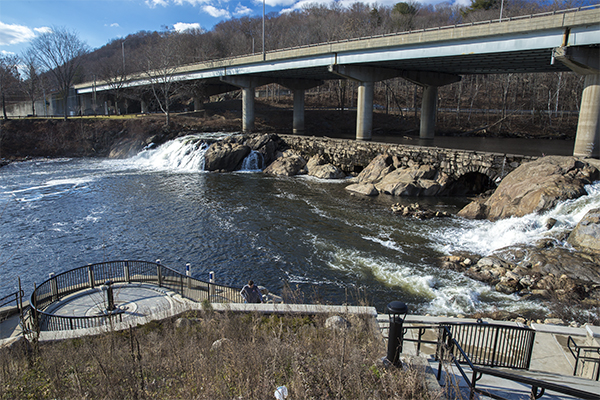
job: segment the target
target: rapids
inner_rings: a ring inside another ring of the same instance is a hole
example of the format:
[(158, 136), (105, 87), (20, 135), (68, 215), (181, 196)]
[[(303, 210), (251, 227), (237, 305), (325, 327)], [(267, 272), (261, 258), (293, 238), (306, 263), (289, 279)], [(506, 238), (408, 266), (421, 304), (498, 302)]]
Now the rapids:
[[(483, 256), (503, 247), (537, 240), (542, 237), (560, 237), (560, 233), (572, 228), (590, 208), (600, 207), (600, 181), (587, 187), (588, 195), (576, 200), (565, 202), (544, 215), (532, 215), (495, 222), (465, 220), (457, 217), (423, 221), (401, 218), (391, 213), (389, 206), (399, 201), (409, 204), (417, 199), (400, 199), (383, 196), (372, 198), (352, 196), (345, 190), (346, 180), (326, 181), (304, 176), (288, 178), (264, 176), (257, 167), (256, 153), (246, 160), (245, 171), (222, 174), (202, 171), (208, 141), (219, 140), (224, 134), (186, 136), (154, 148), (149, 148), (128, 160), (76, 159), (35, 160), (11, 164), (0, 171), (0, 298), (17, 289), (19, 276), (27, 294), (52, 272), (57, 274), (89, 263), (120, 259), (160, 260), (163, 264), (183, 272), (187, 262), (191, 263), (193, 276), (206, 280), (210, 271), (215, 271), (218, 283), (241, 286), (250, 278), (278, 294), (288, 285), (301, 298), (335, 304), (368, 302), (381, 311), (391, 300), (401, 300), (409, 304), (411, 312), (454, 315), (484, 311), (506, 310), (524, 314), (545, 309), (543, 304), (500, 293), (459, 273), (438, 268), (438, 257), (460, 251), (466, 251)], [(454, 213), (467, 203), (465, 199), (455, 198), (418, 199), (424, 206)], [(550, 231), (544, 228), (549, 217), (558, 221)]]

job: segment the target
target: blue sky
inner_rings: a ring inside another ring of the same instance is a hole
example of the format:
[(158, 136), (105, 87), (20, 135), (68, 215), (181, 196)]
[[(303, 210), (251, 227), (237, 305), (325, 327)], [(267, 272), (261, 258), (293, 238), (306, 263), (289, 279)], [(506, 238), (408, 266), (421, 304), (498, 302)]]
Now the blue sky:
[[(76, 32), (92, 49), (100, 47), (112, 39), (123, 37), (141, 30), (153, 31), (162, 30), (165, 25), (171, 30), (179, 30), (193, 27), (209, 30), (220, 21), (243, 16), (262, 16), (263, 0), (0, 0), (0, 54), (20, 54), (35, 36), (54, 26), (60, 26)], [(357, 0), (265, 0), (266, 13), (298, 9), (306, 4), (313, 3), (330, 4), (335, 1), (343, 5), (353, 4)], [(383, 5), (393, 5), (401, 0), (381, 0), (371, 2)], [(439, 3), (444, 0), (418, 0), (425, 3)], [(470, 4), (470, 0), (456, 0), (457, 2)], [(362, 1), (368, 3), (372, 1)]]

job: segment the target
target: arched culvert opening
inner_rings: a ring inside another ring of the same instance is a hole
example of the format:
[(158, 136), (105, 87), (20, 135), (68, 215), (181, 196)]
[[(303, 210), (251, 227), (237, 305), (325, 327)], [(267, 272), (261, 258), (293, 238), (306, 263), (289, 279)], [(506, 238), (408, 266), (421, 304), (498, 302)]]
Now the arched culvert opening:
[(496, 188), (496, 186), (492, 179), (486, 175), (478, 172), (470, 172), (461, 176), (451, 184), (448, 191), (450, 196), (470, 196), (477, 195)]

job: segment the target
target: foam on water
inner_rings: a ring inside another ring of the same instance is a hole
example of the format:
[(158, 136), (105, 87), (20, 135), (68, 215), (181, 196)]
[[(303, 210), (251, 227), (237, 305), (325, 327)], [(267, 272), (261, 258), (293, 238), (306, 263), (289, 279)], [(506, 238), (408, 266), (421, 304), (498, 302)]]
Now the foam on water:
[[(560, 237), (566, 232), (571, 231), (589, 210), (600, 207), (600, 181), (585, 187), (588, 194), (577, 199), (561, 202), (554, 209), (542, 214), (529, 214), (522, 217), (514, 217), (494, 222), (486, 221), (479, 221), (457, 220), (457, 225), (453, 228), (436, 229), (429, 233), (436, 240), (438, 249), (448, 254), (460, 251), (465, 251), (482, 255), (487, 255), (501, 248), (522, 244), (532, 244), (541, 239), (555, 239)], [(549, 220), (557, 220), (551, 228), (547, 227)]]

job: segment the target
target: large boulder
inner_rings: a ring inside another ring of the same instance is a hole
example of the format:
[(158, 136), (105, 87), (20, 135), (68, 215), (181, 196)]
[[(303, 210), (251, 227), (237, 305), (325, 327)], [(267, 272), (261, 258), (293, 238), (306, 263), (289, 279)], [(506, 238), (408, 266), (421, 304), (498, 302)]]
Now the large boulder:
[(345, 177), (345, 173), (332, 164), (327, 162), (323, 156), (319, 155), (315, 155), (310, 159), (306, 165), (308, 175), (314, 176), (318, 178), (325, 179), (341, 179)]
[(521, 165), (504, 178), (491, 197), (486, 200), (475, 200), (481, 204), (474, 205), (470, 204), (457, 214), (467, 218), (486, 218), (493, 221), (514, 216), (519, 217), (536, 212), (544, 212), (554, 207), (561, 201), (577, 198), (587, 193), (584, 186), (600, 178), (600, 173), (596, 167), (575, 157), (557, 156), (549, 156)]
[(263, 171), (265, 174), (279, 176), (294, 176), (299, 174), (305, 171), (306, 163), (303, 157), (287, 150), (285, 153), (278, 158), (266, 168)]
[(600, 207), (589, 211), (583, 218), (569, 235), (568, 242), (575, 247), (585, 250), (600, 253)]
[(434, 196), (447, 194), (451, 179), (445, 174), (428, 165), (419, 165), (415, 163), (408, 166), (401, 167), (401, 161), (395, 156), (383, 154), (374, 158), (371, 162), (356, 178), (354, 183), (346, 188), (348, 191), (373, 196), (382, 193), (394, 196)]
[(212, 144), (206, 152), (205, 155), (205, 170), (210, 171), (233, 171), (240, 168), (244, 160), (250, 153), (252, 149), (248, 146), (242, 144), (232, 143), (221, 141)]
[(392, 157), (383, 153), (382, 155), (379, 155), (372, 160), (367, 167), (363, 169), (357, 177), (356, 181), (363, 183), (374, 183), (379, 181), (389, 173), (396, 169), (392, 163)]
[(345, 190), (349, 191), (349, 192), (363, 195), (368, 196), (378, 196), (379, 192), (373, 183), (355, 183), (346, 187)]

